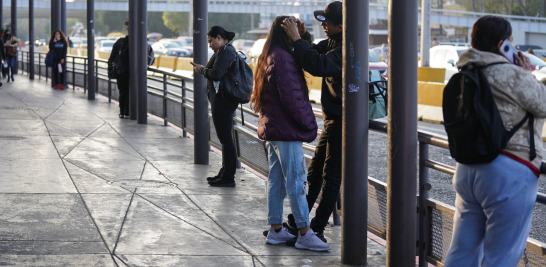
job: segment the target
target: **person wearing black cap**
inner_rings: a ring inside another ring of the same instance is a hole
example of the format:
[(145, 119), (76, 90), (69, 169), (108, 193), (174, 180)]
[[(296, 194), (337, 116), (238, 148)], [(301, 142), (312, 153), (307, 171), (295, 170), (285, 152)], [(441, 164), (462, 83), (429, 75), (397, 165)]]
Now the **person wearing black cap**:
[[(119, 92), (119, 105), (120, 109), (119, 118), (122, 119), (122, 118), (129, 119), (129, 64), (130, 60), (129, 53), (129, 36), (127, 35), (126, 37), (118, 39), (113, 46), (112, 51), (109, 58), (108, 66), (112, 66), (115, 64), (117, 57), (121, 57), (121, 60), (123, 73), (116, 79)], [(127, 28), (127, 34), (129, 34), (129, 23), (127, 20), (125, 24)]]
[[(320, 21), (323, 29), (328, 38), (315, 45), (311, 43), (311, 34), (305, 30), (305, 24), (299, 20), (285, 20), (283, 27), (288, 35), (294, 42), (294, 57), (302, 68), (313, 76), (322, 77), (321, 100), (324, 117), (324, 128), (320, 136), (313, 158), (308, 167), (308, 174), (309, 190), (307, 200), (310, 212), (322, 188), (322, 197), (314, 217), (311, 222), (311, 227), (322, 240), (326, 242), (323, 233), (329, 218), (335, 207), (340, 192), (341, 180), (342, 134), (342, 7), (342, 2), (334, 1), (327, 6), (325, 10), (314, 11), (315, 18)], [(290, 213), (288, 222), (288, 226), (296, 226), (293, 217)], [(292, 242), (287, 242), (288, 246), (294, 244), (296, 240)]]

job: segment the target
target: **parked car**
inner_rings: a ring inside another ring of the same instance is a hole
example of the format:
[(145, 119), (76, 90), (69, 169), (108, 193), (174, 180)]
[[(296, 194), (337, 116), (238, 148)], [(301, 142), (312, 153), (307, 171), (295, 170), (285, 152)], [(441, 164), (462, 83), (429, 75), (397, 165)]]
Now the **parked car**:
[(464, 46), (439, 45), (431, 48), (430, 51), (430, 67), (437, 68), (446, 68), (445, 79), (446, 81), (450, 79), (455, 73), (458, 73), (458, 69), (456, 65), (459, 60), (459, 55), (464, 51), (468, 50), (468, 47)]
[(541, 59), (546, 61), (546, 50), (540, 49), (536, 49), (538, 50), (533, 50), (535, 55), (536, 56), (540, 58)]
[(77, 48), (79, 43), (81, 42), (82, 38), (80, 37), (70, 37), (70, 39), (72, 42), (72, 48)]
[(83, 49), (87, 49), (87, 39), (83, 39), (79, 42), (78, 47), (78, 48)]
[(98, 46), (98, 51), (103, 52), (111, 52), (114, 44), (116, 42), (108, 40), (104, 40), (100, 42)]
[(176, 39), (162, 39), (158, 42), (163, 43), (174, 43), (178, 45), (183, 49), (188, 50), (189, 54), (186, 56), (190, 57), (193, 57), (193, 47), (192, 45), (188, 45), (185, 41)]
[(371, 49), (382, 61), (387, 62), (388, 62), (388, 47), (387, 45), (383, 45)]
[(193, 46), (193, 37), (187, 36), (181, 36), (176, 39), (178, 40), (183, 41), (187, 44), (185, 45)]
[(263, 50), (264, 44), (265, 46), (266, 39), (259, 39), (254, 43), (252, 47), (249, 51), (248, 54), (249, 60), (252, 64), (256, 64), (259, 57)]
[(253, 45), (256, 41), (255, 40), (251, 40), (239, 39), (234, 41), (233, 40), (232, 44), (236, 49), (242, 51), (247, 52), (251, 49)]
[(35, 44), (37, 46), (42, 46), (47, 45), (46, 42), (46, 40), (44, 39), (36, 39)]
[(156, 56), (162, 56), (167, 55), (165, 56), (184, 57), (188, 57), (190, 54), (188, 50), (181, 48), (181, 46), (175, 43), (171, 42), (157, 42), (152, 44), (152, 47)]
[(544, 49), (542, 47), (534, 45), (516, 45), (516, 47), (515, 48), (521, 51), (526, 52), (531, 48), (534, 50), (538, 49), (540, 50)]

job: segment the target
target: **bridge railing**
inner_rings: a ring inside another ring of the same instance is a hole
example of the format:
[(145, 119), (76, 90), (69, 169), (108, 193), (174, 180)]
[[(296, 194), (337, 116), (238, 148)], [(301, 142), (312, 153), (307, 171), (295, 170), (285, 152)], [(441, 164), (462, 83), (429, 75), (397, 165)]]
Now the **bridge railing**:
[[(417, 197), (418, 228), (416, 232), (418, 243), (416, 247), (416, 254), (420, 259), (420, 267), (426, 266), (427, 262), (441, 267), (451, 243), (455, 208), (449, 205), (429, 197), (428, 193), (432, 186), (429, 181), (429, 168), (452, 175), (455, 173), (455, 168), (429, 158), (428, 150), (430, 146), (448, 149), (447, 137), (419, 130), (418, 134), (419, 148), (419, 193)], [(165, 125), (171, 123), (183, 129), (184, 135), (194, 133), (193, 102), (193, 88), (188, 84), (193, 84), (193, 78), (153, 68), (148, 68), (148, 112), (163, 119)], [(257, 172), (264, 175), (268, 175), (268, 164), (265, 143), (257, 137), (256, 130), (258, 116), (246, 107), (241, 110), (246, 115), (244, 126), (240, 117), (235, 118), (236, 124), (233, 129), (233, 134), (239, 160)], [(368, 176), (368, 231), (381, 238), (386, 239), (387, 219), (387, 184)], [(78, 86), (90, 91), (86, 86), (87, 68), (87, 58), (68, 55), (67, 60), (67, 78), (73, 89)], [(518, 266), (546, 266), (546, 243), (528, 237), (526, 248)], [(109, 98), (118, 99), (117, 90), (111, 90), (117, 81), (108, 79), (106, 72), (107, 64), (106, 60), (96, 60), (94, 65), (96, 76), (96, 92)], [(44, 66), (45, 52), (35, 52), (35, 61), (36, 75), (51, 79), (51, 72)], [(19, 69), (28, 72), (29, 64), (29, 52), (20, 51), (18, 58)], [(379, 121), (369, 121), (370, 130), (387, 134), (387, 124)], [(210, 122), (209, 141), (211, 146), (221, 149), (221, 145), (216, 136), (214, 125)], [(538, 193), (536, 202), (546, 206), (546, 194)], [(314, 146), (304, 143), (304, 150), (314, 151)], [(546, 162), (542, 162), (541, 173), (546, 174)], [(315, 109), (315, 114), (318, 118), (322, 118), (322, 113)], [(343, 211), (338, 210), (339, 215)]]

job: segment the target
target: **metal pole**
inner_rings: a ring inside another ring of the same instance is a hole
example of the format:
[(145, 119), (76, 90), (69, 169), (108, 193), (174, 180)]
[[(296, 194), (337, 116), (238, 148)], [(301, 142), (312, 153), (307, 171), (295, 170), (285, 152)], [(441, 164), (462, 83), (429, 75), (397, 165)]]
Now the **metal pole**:
[(87, 60), (88, 58), (87, 65), (87, 69), (88, 73), (87, 78), (87, 88), (88, 100), (95, 100), (95, 85), (94, 52), (94, 0), (87, 0)]
[(429, 59), (429, 55), (431, 43), (431, 33), (430, 22), (431, 4), (431, 0), (422, 0), (421, 21), (421, 44), (420, 48), (421, 52), (421, 67), (429, 67), (430, 65)]
[[(240, 151), (237, 138), (238, 139), (235, 129), (235, 127), (233, 127), (232, 132), (233, 139), (236, 146), (236, 152), (237, 157), (240, 155)], [(238, 116), (237, 115), (238, 110), (236, 109), (233, 114), (233, 124), (234, 126), (238, 125), (238, 122), (234, 119)], [(236, 162), (236, 167), (237, 169), (241, 169), (242, 168), (241, 163), (237, 158)]]
[(167, 115), (167, 101), (168, 89), (167, 78), (166, 74), (163, 74), (163, 112), (164, 126), (168, 126)]
[(184, 79), (182, 79), (182, 85), (181, 83), (182, 93), (181, 114), (181, 124), (183, 132), (183, 137), (187, 137), (187, 132), (185, 131), (186, 123), (186, 110), (185, 106), (184, 106), (186, 102), (185, 97), (186, 99), (186, 92), (185, 87), (186, 89), (186, 83)]
[(3, 28), (4, 28), (3, 19), (3, 0), (0, 0), (0, 27)]
[(429, 197), (429, 190), (431, 189), (431, 185), (429, 182), (429, 169), (424, 165), (429, 156), (429, 144), (419, 142), (419, 146), (419, 267), (428, 267), (428, 264), (426, 260), (428, 247), (429, 244), (428, 239), (428, 233), (427, 231), (428, 227), (427, 200)]
[[(208, 165), (209, 163), (209, 140), (208, 109), (207, 98), (205, 94), (206, 88), (206, 79), (201, 75), (194, 75), (194, 135), (194, 163)], [(207, 56), (207, 49), (208, 45), (206, 36), (208, 20), (208, 0), (193, 0), (193, 26), (194, 54), (194, 62), (197, 64), (206, 65), (208, 57)]]
[[(137, 7), (138, 0), (129, 0), (129, 49), (130, 59), (137, 59), (137, 43), (138, 41), (136, 32), (137, 32)], [(137, 120), (137, 90), (138, 86), (137, 65), (135, 64), (129, 64), (130, 77), (129, 84), (129, 106), (130, 110), (129, 115), (131, 120)], [(130, 34), (131, 30), (133, 34)]]
[(388, 101), (388, 156), (387, 225), (387, 267), (398, 267), (415, 266), (416, 242), (416, 208), (417, 164), (416, 160), (417, 148), (417, 53), (418, 6), (418, 2), (413, 0), (389, 0), (389, 7), (389, 75), (388, 92), (390, 97)]
[(368, 32), (361, 29), (368, 29), (369, 5), (369, 0), (345, 0), (343, 4), (343, 111), (342, 146), (342, 181), (343, 185), (342, 200), (343, 217), (342, 222), (341, 260), (343, 264), (358, 265), (367, 265), (367, 254), (362, 252), (367, 250), (367, 236), (368, 182), (368, 98), (368, 51), (369, 41)]
[[(17, 0), (12, 0), (11, 3), (11, 32), (12, 36), (17, 36)], [(18, 65), (17, 59), (12, 70), (16, 75), (18, 72)]]
[(34, 64), (35, 60), (34, 55), (34, 45), (35, 47), (34, 40), (34, 0), (29, 0), (29, 52), (30, 56), (29, 61), (30, 64), (29, 69), (29, 78), (30, 80), (34, 80), (35, 68)]
[[(66, 17), (66, 0), (60, 0), (60, 10), (59, 15), (60, 13), (60, 27), (61, 31), (65, 34), (67, 38), (69, 37), (67, 32), (66, 23), (67, 18)], [(65, 71), (64, 80), (62, 81), (64, 86), (68, 88), (67, 83), (67, 76), (68, 76), (66, 72), (67, 68), (67, 61), (65, 60), (63, 67)], [(70, 48), (69, 44), (66, 45)]]
[(138, 26), (136, 29), (137, 39), (136, 54), (137, 76), (138, 81), (137, 94), (138, 103), (137, 106), (137, 120), (138, 124), (147, 124), (147, 56), (148, 52), (147, 33), (147, 0), (139, 0), (137, 6), (137, 16)]

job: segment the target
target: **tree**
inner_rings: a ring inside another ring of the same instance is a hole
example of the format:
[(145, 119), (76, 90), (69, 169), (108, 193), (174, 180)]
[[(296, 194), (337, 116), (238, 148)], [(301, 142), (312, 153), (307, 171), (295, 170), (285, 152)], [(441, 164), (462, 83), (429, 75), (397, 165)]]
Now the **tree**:
[(180, 36), (184, 36), (191, 35), (188, 31), (189, 23), (189, 14), (186, 12), (164, 12), (162, 16), (163, 22), (166, 27), (167, 28), (174, 32), (177, 32)]
[(178, 36), (178, 31), (174, 31), (166, 27), (163, 17), (163, 12), (148, 12), (147, 24), (148, 30), (149, 33), (154, 32), (162, 33), (164, 38), (169, 38), (173, 37)]

